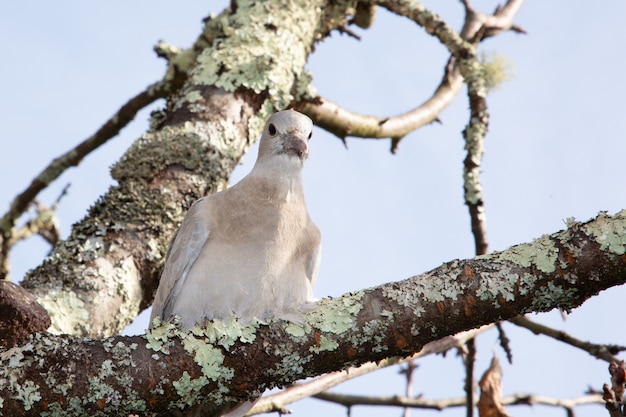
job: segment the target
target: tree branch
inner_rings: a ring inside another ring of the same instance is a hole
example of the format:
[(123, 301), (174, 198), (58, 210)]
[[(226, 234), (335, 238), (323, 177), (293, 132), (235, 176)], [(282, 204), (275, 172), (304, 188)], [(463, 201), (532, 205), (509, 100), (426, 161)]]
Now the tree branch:
[(596, 344), (580, 340), (563, 331), (557, 330), (533, 321), (524, 316), (520, 316), (507, 320), (512, 323), (525, 328), (536, 334), (543, 334), (554, 339), (578, 348), (587, 352), (591, 355), (599, 359), (609, 362), (619, 362), (619, 359), (614, 355), (622, 351), (626, 350), (624, 346)]
[(504, 251), (463, 261), (452, 261), (424, 274), (405, 280), (320, 301), (317, 309), (306, 315), (304, 324), (273, 322), (268, 324), (254, 323), (244, 327), (235, 322), (219, 322), (187, 332), (179, 331), (171, 322), (155, 328), (145, 336), (117, 337), (98, 341), (67, 336), (38, 335), (25, 345), (0, 353), (0, 396), (4, 414), (16, 416), (52, 411), (78, 415), (83, 414), (163, 412), (170, 407), (181, 408), (206, 401), (207, 407), (237, 402), (259, 394), (265, 389), (367, 362), (416, 353), (427, 343), (458, 332), (533, 311), (545, 311), (555, 308), (572, 309), (600, 291), (626, 282), (626, 210), (612, 216), (602, 213), (587, 223), (570, 223), (568, 229)]
[(0, 239), (1, 243), (0, 250), (0, 279), (4, 279), (8, 274), (8, 254), (13, 240), (14, 227), (17, 220), (27, 209), (38, 194), (60, 176), (67, 168), (78, 165), (84, 157), (113, 137), (135, 117), (138, 111), (160, 98), (165, 96), (165, 92), (158, 88), (160, 84), (155, 83), (131, 99), (118, 110), (98, 131), (71, 150), (56, 158), (38, 175), (32, 181), (30, 185), (11, 202), (9, 210), (0, 220)]
[(611, 386), (605, 383), (603, 386), (603, 400), (605, 403), (605, 407), (611, 417), (624, 417), (626, 410), (626, 406), (624, 403), (624, 396), (626, 385), (626, 366), (623, 360), (618, 363), (613, 361), (609, 366), (608, 370), (611, 377)]
[[(348, 407), (358, 405), (381, 406), (392, 406), (407, 407), (421, 409), (429, 409), (441, 411), (448, 408), (459, 407), (467, 407), (466, 397), (461, 397), (442, 399), (437, 399), (411, 398), (395, 396), (389, 397), (379, 397), (352, 395), (325, 392), (314, 396), (314, 398), (334, 403)], [(580, 405), (593, 404), (603, 404), (602, 397), (598, 394), (594, 394), (568, 399), (529, 394), (520, 393), (513, 395), (502, 397), (502, 405), (545, 405), (565, 408), (568, 410)]]
[(359, 114), (343, 108), (338, 104), (319, 96), (314, 97), (295, 105), (298, 109), (311, 117), (317, 125), (334, 134), (344, 141), (347, 136), (366, 138), (392, 138), (392, 153), (396, 152), (399, 141), (407, 134), (438, 119), (439, 115), (459, 93), (463, 80), (457, 64), (458, 52), (458, 41), (451, 42), (450, 37), (479, 42), (487, 32), (491, 37), (513, 26), (513, 19), (524, 0), (510, 0), (492, 16), (476, 13), (468, 13), (461, 31), (458, 35), (442, 20), (427, 10), (417, 1), (402, 2), (388, 1), (377, 1), (373, 2), (397, 14), (411, 19), (421, 26), (430, 34), (435, 36), (451, 50), (452, 56), (445, 67), (443, 78), (432, 96), (419, 106), (400, 115), (382, 117)]
[(431, 342), (427, 343), (420, 351), (409, 357), (403, 358), (396, 357), (384, 359), (378, 362), (367, 362), (361, 366), (327, 374), (306, 382), (290, 386), (278, 393), (262, 397), (248, 414), (253, 415), (271, 412), (281, 412), (285, 413), (287, 405), (302, 399), (309, 397), (327, 390), (344, 382), (378, 370), (438, 353), (442, 353), (454, 348), (463, 349), (466, 341), (493, 327), (491, 324), (479, 328), (466, 331)]

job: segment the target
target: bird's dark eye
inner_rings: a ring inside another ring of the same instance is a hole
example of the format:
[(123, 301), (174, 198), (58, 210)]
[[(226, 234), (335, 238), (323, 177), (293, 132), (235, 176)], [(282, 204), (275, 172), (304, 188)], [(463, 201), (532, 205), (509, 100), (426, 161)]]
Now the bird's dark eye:
[(311, 131), (308, 136), (308, 140), (310, 140), (312, 137), (312, 131)]
[(273, 125), (275, 124), (269, 124), (268, 129), (269, 134), (272, 136), (276, 135), (277, 131), (275, 126)]

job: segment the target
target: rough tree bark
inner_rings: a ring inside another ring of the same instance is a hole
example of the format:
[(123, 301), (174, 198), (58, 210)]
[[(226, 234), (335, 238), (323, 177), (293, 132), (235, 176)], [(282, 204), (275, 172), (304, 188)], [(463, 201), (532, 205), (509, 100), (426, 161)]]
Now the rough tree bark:
[(4, 415), (88, 415), (133, 414), (152, 415), (206, 401), (218, 404), (237, 402), (272, 387), (371, 361), (414, 353), (427, 343), (458, 332), (530, 312), (548, 311), (554, 308), (571, 309), (602, 290), (626, 282), (626, 210), (614, 216), (603, 214), (586, 223), (571, 223), (568, 229), (504, 251), (463, 261), (455, 260), (427, 273), (405, 280), (347, 294), (339, 298), (322, 300), (318, 309), (308, 314), (303, 324), (281, 322), (255, 323), (244, 327), (235, 322), (219, 322), (184, 333), (170, 322), (156, 328), (145, 336), (117, 337), (100, 340), (37, 333), (27, 344), (0, 353), (0, 405)]

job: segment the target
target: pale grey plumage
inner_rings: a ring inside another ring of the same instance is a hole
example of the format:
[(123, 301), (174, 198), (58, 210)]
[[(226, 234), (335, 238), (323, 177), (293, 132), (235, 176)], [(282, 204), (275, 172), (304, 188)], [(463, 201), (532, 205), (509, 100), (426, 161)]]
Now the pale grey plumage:
[(308, 154), (308, 141), (311, 135), (312, 121), (307, 117), (291, 109), (271, 115), (264, 129), (261, 139), (258, 158), (251, 172), (237, 184), (226, 190), (200, 199), (191, 207), (170, 246), (160, 284), (155, 297), (151, 319), (158, 316), (164, 321), (174, 315), (180, 316), (185, 328), (216, 318), (225, 319), (236, 317), (245, 322), (255, 317), (260, 318), (275, 317), (295, 320), (305, 304), (314, 301), (312, 290), (318, 271), (321, 241), (319, 229), (311, 222), (304, 200), (301, 171)]
[[(237, 318), (244, 323), (255, 317), (262, 319), (272, 317), (294, 320), (301, 319), (301, 314), (314, 301), (312, 289), (316, 279), (320, 259), (321, 239), (319, 230), (310, 219), (304, 200), (301, 171), (308, 156), (308, 144), (312, 131), (312, 122), (308, 117), (292, 110), (286, 110), (270, 116), (261, 137), (258, 158), (251, 172), (233, 187), (201, 199), (192, 205), (171, 242), (161, 280), (155, 296), (150, 323), (156, 316), (165, 321), (175, 315), (181, 318), (184, 327), (189, 328), (208, 320)], [(228, 415), (243, 415), (254, 404), (249, 402), (231, 411)]]

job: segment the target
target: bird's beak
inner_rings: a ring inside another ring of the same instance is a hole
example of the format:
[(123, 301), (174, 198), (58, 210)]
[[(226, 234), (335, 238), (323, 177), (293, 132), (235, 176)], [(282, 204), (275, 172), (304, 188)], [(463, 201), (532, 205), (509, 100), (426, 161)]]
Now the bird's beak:
[(294, 150), (299, 156), (302, 156), (308, 154), (308, 144), (306, 139), (299, 134), (294, 132), (289, 138), (288, 149)]

